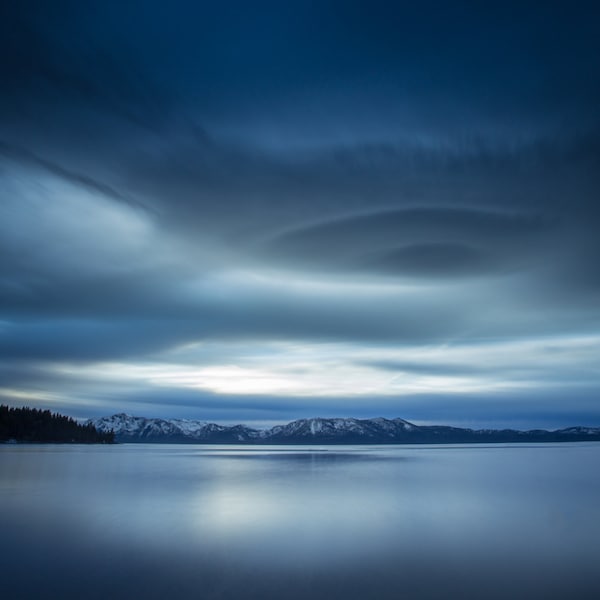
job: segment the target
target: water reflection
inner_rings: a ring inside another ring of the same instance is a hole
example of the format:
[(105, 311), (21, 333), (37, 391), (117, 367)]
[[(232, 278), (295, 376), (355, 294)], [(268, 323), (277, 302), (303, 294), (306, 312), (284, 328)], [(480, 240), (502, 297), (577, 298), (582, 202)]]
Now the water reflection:
[(181, 595), (203, 598), (332, 598), (528, 597), (549, 598), (560, 592), (591, 598), (600, 580), (595, 563), (600, 551), (600, 482), (596, 474), (600, 443), (556, 446), (352, 447), (118, 446), (112, 447), (22, 446), (0, 447), (0, 525), (7, 556), (0, 567), (10, 598), (140, 597), (159, 598)]

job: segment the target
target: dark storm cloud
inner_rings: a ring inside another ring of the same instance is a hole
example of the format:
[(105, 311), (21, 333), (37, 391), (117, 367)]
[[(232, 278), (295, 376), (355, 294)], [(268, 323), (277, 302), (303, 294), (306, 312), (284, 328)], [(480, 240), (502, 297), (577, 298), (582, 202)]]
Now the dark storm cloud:
[(502, 373), (502, 377), (513, 382), (518, 381), (538, 381), (563, 386), (568, 379), (573, 388), (585, 385), (593, 385), (595, 378), (595, 369), (592, 361), (588, 360), (584, 361), (579, 356), (579, 361), (570, 361), (566, 360), (561, 371), (550, 371), (544, 361), (544, 352), (539, 352), (537, 361), (523, 361), (519, 364), (504, 365), (496, 363), (483, 364), (464, 359), (451, 363), (446, 363), (429, 359), (424, 359), (420, 361), (401, 360), (371, 360), (356, 362), (357, 366), (367, 366), (397, 374), (408, 374), (416, 376), (454, 376), (459, 377), (468, 376), (493, 376)]
[[(524, 6), (503, 4), (483, 11), (469, 5), (425, 7), (328, 3), (320, 5), (264, 3), (265, 11), (238, 2), (220, 7), (180, 3), (60, 3), (26, 2), (8, 4), (4, 21), (6, 50), (3, 54), (9, 93), (5, 98), (4, 125), (9, 141), (72, 173), (82, 173), (124, 197), (134, 191), (186, 225), (217, 220), (219, 228), (252, 230), (264, 224), (319, 218), (406, 203), (555, 203), (538, 189), (533, 191), (522, 171), (531, 168), (530, 159), (493, 150), (498, 143), (510, 148), (535, 137), (551, 136), (550, 148), (564, 144), (562, 137), (589, 130), (590, 111), (583, 108), (592, 100), (597, 82), (592, 41), (587, 18), (550, 6), (543, 15)], [(321, 132), (309, 145), (317, 150), (298, 154), (297, 142), (311, 127)], [(498, 101), (504, 108), (490, 117), (493, 128), (478, 125), (479, 113)], [(283, 142), (272, 147), (269, 129), (280, 129)], [(538, 115), (543, 122), (531, 130), (511, 126), (524, 120), (529, 128)], [(512, 98), (533, 81), (526, 98)], [(302, 103), (322, 107), (303, 114)], [(419, 106), (433, 114), (415, 119)], [(564, 96), (559, 108), (549, 107), (560, 95)], [(485, 138), (477, 156), (477, 138)], [(374, 94), (360, 98), (365, 88)], [(435, 150), (423, 153), (422, 144)]]
[[(37, 305), (25, 309), (18, 303), (12, 309), (5, 307), (5, 313), (12, 319), (0, 328), (1, 356), (7, 358), (11, 356), (80, 361), (145, 356), (198, 340), (239, 339), (248, 341), (269, 339), (328, 340), (397, 340), (405, 343), (444, 340), (452, 337), (465, 326), (462, 315), (442, 302), (424, 298), (408, 299), (399, 303), (396, 297), (359, 296), (342, 299), (338, 294), (279, 291), (276, 284), (267, 288), (247, 289), (244, 285), (220, 287), (213, 291), (207, 290), (197, 298), (184, 302), (170, 295), (153, 297), (146, 300), (137, 295), (119, 297), (119, 290), (111, 289), (92, 298), (86, 287), (76, 296), (65, 299), (66, 305), (51, 296), (34, 294)], [(427, 326), (420, 322), (420, 317), (427, 313)], [(84, 298), (90, 298), (90, 303), (84, 307)], [(370, 311), (377, 311), (378, 317), (371, 316)]]
[(141, 70), (130, 61), (117, 36), (106, 39), (97, 27), (103, 13), (101, 4), (90, 3), (87, 8), (70, 0), (59, 0), (50, 4), (36, 0), (25, 0), (24, 2), (3, 4), (2, 14), (2, 74), (7, 87), (2, 104), (13, 117), (43, 121), (49, 111), (64, 127), (68, 122), (68, 112), (76, 120), (91, 117), (80, 109), (89, 109), (129, 121), (134, 124), (154, 128), (155, 122), (165, 110), (166, 106), (161, 100), (162, 93), (142, 76)]
[(145, 355), (172, 345), (186, 338), (181, 329), (189, 329), (189, 325), (185, 326), (175, 321), (162, 321), (158, 318), (153, 319), (151, 323), (130, 319), (121, 321), (117, 319), (102, 321), (79, 319), (65, 319), (55, 318), (51, 320), (15, 321), (3, 327), (0, 336), (2, 343), (1, 358), (61, 360), (83, 361), (117, 359), (139, 355)]
[(137, 206), (142, 206), (134, 200), (108, 185), (84, 174), (69, 170), (26, 149), (16, 146), (8, 144), (0, 140), (0, 155), (12, 160), (18, 163), (39, 168), (65, 180), (77, 186), (80, 186), (92, 192), (98, 193), (108, 198)]
[(420, 276), (458, 276), (479, 275), (496, 271), (503, 264), (494, 255), (475, 247), (464, 244), (441, 242), (431, 242), (420, 244), (410, 244), (394, 249), (385, 251), (365, 261), (364, 265), (369, 271)]
[(307, 137), (323, 142), (332, 137), (376, 140), (386, 133), (434, 137), (441, 132), (456, 134), (483, 129), (502, 137), (526, 134), (531, 130), (564, 128), (563, 118), (571, 117), (584, 125), (595, 118), (599, 92), (593, 23), (597, 10), (589, 6), (578, 11), (546, 4), (544, 12), (516, 2), (478, 8), (469, 3), (402, 4), (349, 2), (292, 3), (264, 2), (252, 6), (239, 2), (211, 5), (188, 2), (52, 2), (25, 1), (5, 4), (3, 11), (3, 74), (9, 88), (3, 103), (24, 129), (36, 122), (47, 127), (49, 114), (62, 125), (55, 134), (65, 140), (81, 126), (98, 135), (107, 123), (102, 115), (85, 112), (90, 109), (153, 131), (163, 131), (168, 122), (191, 114), (220, 128), (233, 129), (260, 143), (264, 138)]
[(540, 215), (515, 214), (456, 208), (413, 208), (356, 216), (302, 228), (280, 235), (270, 244), (269, 251), (278, 257), (307, 261), (322, 267), (357, 268), (401, 275), (477, 275), (513, 267), (521, 262), (527, 262), (528, 246), (534, 246), (541, 236), (549, 233), (552, 223)]
[(416, 374), (435, 375), (453, 375), (476, 374), (486, 370), (486, 368), (479, 365), (465, 364), (445, 363), (426, 361), (428, 362), (388, 360), (369, 360), (359, 364), (363, 364), (394, 373), (403, 372), (407, 372)]

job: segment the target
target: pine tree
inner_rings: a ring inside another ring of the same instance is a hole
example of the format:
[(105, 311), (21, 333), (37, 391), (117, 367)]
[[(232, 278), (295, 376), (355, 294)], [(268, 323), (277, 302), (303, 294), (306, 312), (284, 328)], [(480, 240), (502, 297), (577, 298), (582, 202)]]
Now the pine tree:
[(0, 443), (12, 440), (23, 442), (72, 443), (114, 443), (114, 432), (103, 433), (98, 431), (90, 424), (81, 425), (71, 418), (57, 413), (52, 414), (49, 410), (42, 410), (28, 407), (16, 408), (0, 405)]

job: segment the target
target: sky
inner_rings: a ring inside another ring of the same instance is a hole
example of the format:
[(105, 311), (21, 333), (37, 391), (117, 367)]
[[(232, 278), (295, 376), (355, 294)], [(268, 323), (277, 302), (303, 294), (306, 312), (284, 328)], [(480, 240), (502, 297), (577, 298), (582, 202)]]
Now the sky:
[(0, 403), (49, 409), (81, 418), (118, 413), (265, 426), (305, 417), (386, 417), (473, 427), (556, 427), (600, 424), (600, 10), (590, 2), (397, 2), (317, 1), (256, 2), (23, 0), (1, 4), (0, 24)]

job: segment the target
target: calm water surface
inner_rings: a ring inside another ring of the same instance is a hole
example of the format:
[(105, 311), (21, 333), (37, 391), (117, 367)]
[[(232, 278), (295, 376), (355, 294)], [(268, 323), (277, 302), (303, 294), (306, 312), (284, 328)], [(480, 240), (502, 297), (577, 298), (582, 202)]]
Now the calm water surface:
[(0, 445), (0, 526), (2, 550), (0, 577), (3, 598), (128, 598), (188, 598), (211, 599), (255, 598), (309, 599), (468, 598), (597, 598), (600, 584), (600, 443), (549, 445), (333, 447), (125, 445), (108, 446)]

